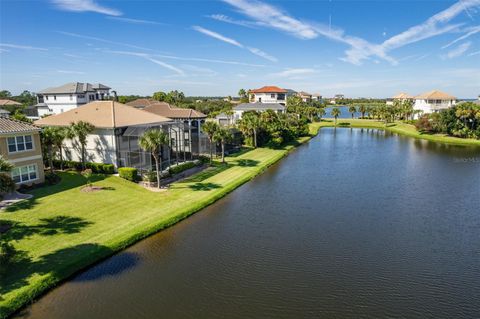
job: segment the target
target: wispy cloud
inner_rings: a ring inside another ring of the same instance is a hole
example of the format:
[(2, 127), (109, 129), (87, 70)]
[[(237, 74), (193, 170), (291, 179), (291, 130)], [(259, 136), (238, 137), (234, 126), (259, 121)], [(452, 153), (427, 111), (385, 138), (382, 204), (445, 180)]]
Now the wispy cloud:
[(252, 28), (256, 28), (259, 24), (255, 22), (252, 21), (236, 20), (226, 15), (222, 14), (214, 14), (206, 16), (211, 19), (231, 24), (236, 25)]
[(66, 53), (62, 54), (67, 57), (78, 59), (82, 58), (81, 56), (74, 54)]
[(147, 50), (152, 51), (152, 49), (147, 48), (125, 43), (113, 41), (110, 40), (97, 37), (88, 36), (75, 33), (60, 31), (56, 32), (67, 36), (79, 38), (101, 42), (110, 44), (114, 45), (118, 45), (142, 50)]
[(116, 9), (106, 7), (99, 4), (92, 0), (50, 0), (58, 9), (66, 11), (79, 12), (94, 12), (107, 15), (119, 16), (123, 13)]
[(447, 53), (446, 55), (442, 55), (442, 58), (446, 59), (450, 59), (458, 57), (463, 55), (470, 47), (472, 43), (470, 42), (466, 42), (461, 44)]
[(480, 51), (477, 51), (473, 52), (467, 55), (470, 56), (475, 56), (480, 54)]
[(316, 73), (315, 69), (307, 68), (290, 68), (283, 71), (275, 73), (270, 74), (271, 76), (283, 78), (295, 78), (297, 79), (305, 77), (306, 75), (310, 75)]
[[(5, 48), (18, 49), (25, 50), (38, 50), (45, 51), (49, 50), (47, 48), (35, 47), (31, 46), (14, 44), (4, 43), (0, 43), (0, 47)], [(5, 49), (3, 50), (6, 51)]]
[(138, 24), (157, 25), (164, 25), (166, 24), (155, 21), (145, 20), (141, 19), (137, 19), (122, 17), (110, 16), (105, 18), (108, 18), (106, 19), (114, 20), (127, 23), (134, 24)]
[(243, 49), (246, 49), (253, 54), (254, 54), (260, 57), (268, 60), (272, 62), (276, 62), (279, 60), (278, 59), (261, 50), (257, 48), (245, 46), (236, 40), (225, 36), (214, 31), (198, 26), (193, 26), (192, 28), (196, 31), (208, 36), (229, 44), (230, 44)]
[(138, 52), (118, 51), (104, 51), (102, 52), (126, 55), (127, 55), (139, 57), (161, 66), (176, 73), (176, 74), (181, 76), (185, 76), (185, 72), (182, 70), (172, 65), (156, 59), (154, 55), (143, 53)]
[(81, 75), (86, 73), (82, 71), (80, 71), (64, 70), (56, 70), (57, 73), (68, 74), (74, 74)]
[(480, 26), (473, 26), (475, 27), (470, 27), (465, 29), (464, 31), (468, 32), (457, 38), (446, 45), (441, 48), (443, 49), (447, 48), (454, 44), (467, 38), (475, 34), (480, 32)]

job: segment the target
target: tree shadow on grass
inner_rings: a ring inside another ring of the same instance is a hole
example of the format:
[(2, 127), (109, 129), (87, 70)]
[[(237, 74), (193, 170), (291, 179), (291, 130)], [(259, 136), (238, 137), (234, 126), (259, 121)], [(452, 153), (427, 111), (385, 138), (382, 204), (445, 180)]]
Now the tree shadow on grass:
[[(112, 250), (106, 246), (90, 243), (89, 243), (61, 249), (40, 257), (38, 260), (33, 260), (20, 251), (19, 253), (24, 256), (16, 259), (2, 271), (0, 278), (0, 295), (8, 293), (12, 291), (29, 285), (29, 278), (33, 275), (51, 275), (47, 283), (43, 284), (41, 289), (33, 289), (27, 293), (30, 295), (21, 301), (24, 303), (31, 301), (47, 288), (67, 278), (77, 272), (78, 270), (87, 266), (96, 260), (105, 258), (113, 254)], [(117, 274), (136, 265), (138, 260), (134, 262), (130, 261), (114, 273)], [(0, 317), (5, 317), (15, 309), (5, 308), (0, 308)], [(102, 276), (94, 276), (90, 280), (102, 278)]]
[(253, 167), (257, 166), (260, 162), (261, 161), (249, 159), (240, 159), (233, 162), (233, 163), (238, 166), (245, 167)]
[(197, 183), (187, 186), (191, 189), (195, 191), (209, 191), (215, 189), (217, 189), (221, 187), (221, 185), (214, 183), (209, 182), (207, 183)]
[(10, 222), (10, 228), (6, 233), (2, 234), (2, 239), (9, 241), (14, 240), (19, 240), (36, 234), (44, 236), (50, 236), (60, 234), (71, 234), (78, 233), (83, 229), (93, 223), (82, 218), (71, 216), (57, 216), (50, 218), (46, 218), (40, 219), (41, 224), (31, 225), (26, 225), (22, 223), (14, 222)]

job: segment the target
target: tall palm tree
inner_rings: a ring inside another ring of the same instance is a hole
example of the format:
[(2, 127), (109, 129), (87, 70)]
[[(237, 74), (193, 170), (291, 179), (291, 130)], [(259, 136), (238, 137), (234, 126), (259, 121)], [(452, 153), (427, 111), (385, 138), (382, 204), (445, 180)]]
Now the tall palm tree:
[(212, 164), (213, 158), (213, 153), (212, 149), (213, 145), (213, 137), (215, 133), (220, 127), (218, 123), (213, 121), (206, 121), (202, 126), (202, 130), (205, 134), (206, 133), (210, 143), (210, 165)]
[(239, 123), (239, 127), (242, 132), (246, 133), (246, 135), (252, 136), (252, 140), (254, 148), (258, 147), (257, 146), (257, 133), (260, 128), (262, 124), (262, 122), (260, 116), (257, 112), (253, 111), (249, 112), (247, 112), (243, 113), (242, 118)]
[(9, 162), (4, 158), (0, 154), (0, 172), (10, 172), (14, 167), (14, 165)]
[(335, 119), (335, 127), (337, 124), (337, 119), (338, 117), (341, 113), (340, 109), (338, 107), (334, 107), (336, 108), (333, 108), (331, 112), (331, 117), (332, 115)]
[(47, 148), (48, 156), (48, 161), (50, 172), (52, 173), (54, 172), (53, 161), (53, 153), (54, 139), (53, 135), (55, 134), (54, 129), (54, 127), (45, 127), (41, 132), (41, 137), (42, 145)]
[(365, 116), (365, 114), (367, 110), (366, 106), (362, 105), (361, 104), (358, 108), (358, 111), (362, 114), (362, 118), (366, 117)]
[(70, 132), (70, 136), (74, 138), (77, 138), (79, 143), (81, 146), (81, 154), (82, 168), (85, 169), (85, 148), (87, 143), (87, 139), (88, 135), (92, 133), (94, 131), (95, 127), (91, 124), (88, 122), (82, 121), (75, 122), (71, 122)]
[(63, 170), (63, 144), (64, 140), (68, 137), (68, 131), (66, 128), (62, 127), (51, 127), (55, 130), (53, 130), (52, 139), (53, 143), (57, 149), (59, 153), (60, 159), (60, 169)]
[(318, 115), (320, 122), (322, 118), (322, 117), (326, 115), (326, 112), (324, 107), (321, 107), (317, 112), (317, 117)]
[(349, 108), (349, 112), (351, 113), (352, 120), (354, 117), (354, 115), (356, 111), (357, 111), (355, 106), (350, 106)]
[(144, 150), (151, 153), (155, 161), (156, 168), (157, 182), (157, 188), (161, 188), (161, 175), (162, 159), (160, 154), (162, 147), (169, 144), (169, 138), (168, 134), (163, 131), (159, 129), (150, 129), (145, 131), (138, 141), (139, 146)]
[(213, 136), (213, 140), (221, 144), (222, 154), (222, 163), (225, 163), (225, 144), (233, 139), (233, 135), (230, 129), (226, 127), (219, 127), (215, 132)]

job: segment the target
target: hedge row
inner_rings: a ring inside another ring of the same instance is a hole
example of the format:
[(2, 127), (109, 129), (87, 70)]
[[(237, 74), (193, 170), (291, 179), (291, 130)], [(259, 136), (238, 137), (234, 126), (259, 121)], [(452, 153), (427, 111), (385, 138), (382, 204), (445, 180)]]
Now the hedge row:
[[(86, 168), (87, 168), (91, 169), (93, 173), (112, 174), (114, 174), (115, 170), (115, 168), (113, 164), (94, 163), (88, 162), (85, 164)], [(71, 161), (63, 161), (63, 168), (69, 168), (78, 170), (82, 170), (83, 169), (82, 164), (81, 162)], [(54, 160), (53, 162), (53, 166), (57, 169), (61, 167), (61, 161), (59, 160)]]
[(172, 176), (173, 175), (177, 174), (194, 167), (198, 166), (203, 163), (202, 162), (198, 160), (191, 162), (186, 162), (178, 165), (172, 166), (169, 168), (169, 172)]
[(138, 180), (138, 171), (136, 168), (128, 167), (122, 167), (118, 169), (119, 175), (120, 177), (130, 181), (134, 182)]

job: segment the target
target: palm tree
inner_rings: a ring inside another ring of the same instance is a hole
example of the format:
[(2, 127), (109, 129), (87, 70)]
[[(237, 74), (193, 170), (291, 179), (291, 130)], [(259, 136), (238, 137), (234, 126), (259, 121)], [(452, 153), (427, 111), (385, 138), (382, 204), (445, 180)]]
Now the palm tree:
[(92, 133), (95, 128), (93, 125), (88, 122), (82, 121), (78, 121), (77, 123), (73, 122), (71, 123), (70, 132), (70, 137), (75, 138), (77, 138), (79, 143), (81, 146), (81, 154), (82, 168), (85, 169), (85, 149), (87, 142), (87, 138), (90, 133)]
[(225, 144), (233, 139), (233, 135), (230, 129), (225, 127), (219, 127), (215, 132), (213, 136), (213, 140), (221, 144), (222, 154), (222, 163), (225, 163)]
[(0, 172), (10, 172), (14, 167), (14, 165), (9, 162), (0, 155)]
[(208, 137), (210, 144), (210, 165), (212, 164), (213, 158), (212, 145), (213, 147), (213, 137), (217, 130), (220, 128), (218, 123), (213, 121), (208, 121), (202, 125), (202, 131), (206, 133)]
[(248, 112), (243, 113), (242, 118), (239, 123), (239, 127), (241, 131), (245, 134), (249, 136), (252, 136), (253, 140), (252, 139), (254, 148), (258, 147), (257, 146), (257, 133), (262, 124), (262, 122), (258, 113), (254, 111)]
[(405, 114), (405, 120), (409, 120), (409, 119), (413, 114), (414, 110), (413, 105), (414, 105), (413, 100), (405, 100), (403, 103), (403, 107)]
[(362, 118), (366, 117), (365, 116), (366, 111), (367, 111), (366, 107), (364, 105), (360, 105), (358, 109), (358, 111), (362, 114)]
[(53, 143), (58, 150), (60, 157), (60, 170), (63, 170), (63, 144), (64, 140), (68, 137), (68, 130), (63, 127), (53, 127), (54, 131), (52, 136), (53, 140), (52, 138)]
[(54, 172), (53, 161), (53, 149), (54, 143), (53, 139), (54, 131), (54, 127), (45, 127), (41, 132), (41, 137), (42, 145), (46, 147), (47, 148), (48, 156), (48, 160), (50, 171), (52, 174)]
[(331, 117), (332, 115), (335, 119), (335, 127), (337, 124), (337, 119), (338, 117), (341, 113), (339, 108), (338, 107), (334, 107), (336, 108), (333, 108), (331, 112)]
[(160, 155), (162, 147), (169, 144), (169, 138), (168, 134), (163, 131), (159, 129), (150, 129), (145, 131), (138, 141), (138, 145), (146, 152), (150, 152), (153, 157), (155, 161), (156, 168), (157, 182), (157, 188), (160, 188), (161, 184), (160, 180), (161, 176), (161, 170), (162, 164)]
[(351, 113), (352, 120), (354, 117), (354, 115), (356, 111), (357, 111), (355, 106), (350, 106), (349, 108), (349, 112)]
[(322, 117), (326, 115), (326, 113), (325, 108), (321, 107), (317, 112), (317, 117), (318, 115), (320, 122), (322, 118)]

